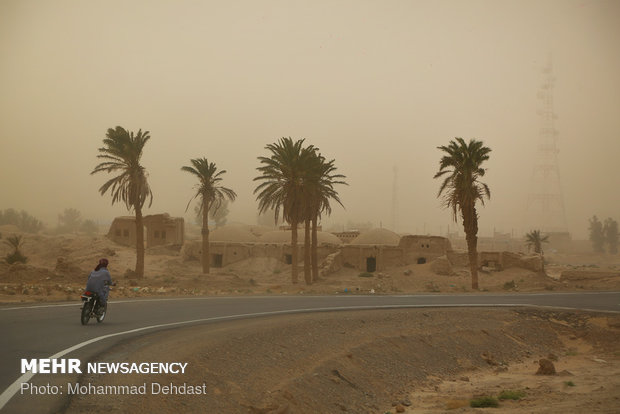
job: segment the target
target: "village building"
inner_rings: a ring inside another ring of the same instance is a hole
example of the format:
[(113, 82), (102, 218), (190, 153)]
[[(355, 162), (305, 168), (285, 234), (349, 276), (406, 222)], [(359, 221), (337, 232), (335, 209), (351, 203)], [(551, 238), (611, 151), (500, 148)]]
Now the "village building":
[[(152, 247), (162, 245), (182, 245), (184, 241), (184, 218), (172, 217), (167, 213), (143, 216), (143, 223), (146, 230), (145, 237), (146, 247)], [(136, 225), (134, 216), (122, 216), (114, 218), (107, 235), (108, 238), (117, 243), (128, 246), (135, 246), (136, 242)]]
[(401, 236), (389, 230), (381, 228), (375, 228), (362, 233), (355, 239), (341, 248), (342, 254), (341, 260), (344, 266), (351, 266), (359, 270), (368, 272), (383, 271), (391, 267), (397, 267), (412, 264), (421, 264), (446, 254), (451, 248), (449, 240), (443, 237), (435, 236), (425, 236), (411, 235)]
[[(345, 243), (333, 233), (317, 231), (317, 257), (321, 275), (325, 276), (344, 267), (354, 268), (362, 272), (381, 272), (394, 268), (411, 265), (431, 264), (431, 270), (438, 274), (452, 274), (452, 266), (468, 267), (469, 259), (466, 250), (453, 250), (450, 240), (444, 237), (425, 235), (400, 235), (387, 229), (375, 228), (361, 233), (349, 243)], [(230, 224), (210, 231), (209, 240), (210, 267), (219, 268), (250, 258), (272, 258), (287, 264), (292, 264), (291, 230), (275, 230), (260, 226), (253, 226), (242, 224)], [(479, 251), (479, 265), (499, 270), (513, 266), (524, 267), (536, 271), (541, 267), (535, 259), (518, 253)], [(202, 240), (193, 240), (184, 242), (181, 254), (184, 260), (201, 260)], [(303, 265), (305, 232), (303, 228), (298, 230), (298, 239), (297, 250), (299, 265)]]
[[(223, 267), (236, 262), (253, 257), (267, 257), (274, 258), (288, 264), (292, 264), (291, 230), (270, 230), (261, 226), (252, 226), (236, 224), (221, 227), (209, 232), (209, 253), (211, 266), (216, 268)], [(317, 255), (319, 262), (329, 255), (337, 250), (341, 243), (337, 237), (329, 233), (317, 231)], [(199, 240), (184, 243), (181, 253), (185, 260), (200, 260), (202, 244)], [(298, 233), (298, 257), (303, 261), (304, 247), (304, 237), (305, 233), (302, 228)]]

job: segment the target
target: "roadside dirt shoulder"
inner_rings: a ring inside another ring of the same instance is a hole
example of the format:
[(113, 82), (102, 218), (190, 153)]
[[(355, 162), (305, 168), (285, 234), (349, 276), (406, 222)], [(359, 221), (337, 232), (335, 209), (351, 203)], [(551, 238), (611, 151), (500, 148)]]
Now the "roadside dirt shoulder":
[[(412, 309), (376, 311), (338, 312), (254, 319), (179, 329), (142, 337), (115, 348), (96, 359), (104, 362), (179, 361), (189, 363), (185, 375), (84, 375), (81, 383), (94, 385), (171, 384), (204, 385), (205, 395), (94, 395), (74, 396), (67, 408), (67, 413), (120, 411), (128, 412), (316, 413), (440, 412), (452, 408), (457, 412), (477, 412), (461, 403), (479, 395), (496, 395), (503, 390), (517, 389), (525, 393), (520, 401), (500, 402), (501, 406), (519, 412), (556, 412), (552, 405), (557, 403), (563, 413), (582, 413), (585, 406), (596, 408), (592, 412), (617, 412), (620, 395), (619, 375), (620, 367), (620, 317), (583, 312), (559, 312), (528, 309)], [(542, 377), (535, 375), (538, 367), (534, 362), (551, 355), (563, 376)], [(574, 386), (564, 385), (571, 380)]]

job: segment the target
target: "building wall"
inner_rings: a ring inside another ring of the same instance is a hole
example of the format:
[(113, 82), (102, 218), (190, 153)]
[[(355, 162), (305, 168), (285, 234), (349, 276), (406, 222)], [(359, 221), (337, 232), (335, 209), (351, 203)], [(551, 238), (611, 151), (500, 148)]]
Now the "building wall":
[(343, 263), (347, 264), (361, 271), (368, 271), (367, 266), (368, 257), (376, 259), (376, 271), (384, 271), (390, 268), (403, 266), (411, 264), (417, 264), (419, 259), (423, 259), (423, 262), (429, 262), (433, 259), (447, 254), (450, 248), (450, 243), (448, 239), (436, 236), (402, 236), (398, 246), (374, 245), (346, 245), (341, 247)]
[(418, 263), (418, 260), (423, 259), (424, 262), (429, 262), (436, 258), (447, 254), (447, 252), (451, 250), (451, 243), (447, 238), (436, 236), (428, 236), (410, 235), (401, 237), (399, 246), (403, 251), (403, 259), (406, 264), (413, 264)]
[[(162, 214), (145, 216), (143, 222), (145, 229), (145, 235), (146, 247), (170, 244), (182, 245), (184, 238), (184, 218), (171, 218), (167, 213)], [(108, 238), (117, 243), (128, 246), (136, 246), (136, 232), (135, 217), (131, 216), (125, 216), (123, 217), (116, 217), (113, 221), (108, 232)]]
[(165, 213), (163, 214), (151, 215), (144, 217), (144, 222), (146, 229), (146, 234), (145, 238), (147, 247), (151, 247), (161, 245), (182, 245), (184, 238), (184, 218), (174, 218)]
[(335, 232), (331, 233), (333, 234), (340, 239), (343, 243), (347, 244), (359, 236), (360, 232), (358, 231), (346, 231), (342, 232)]
[(211, 266), (216, 266), (215, 255), (222, 255), (222, 267), (249, 258), (251, 254), (252, 245), (248, 244), (217, 242), (211, 242), (209, 245), (209, 253), (211, 257)]
[[(487, 266), (493, 267), (498, 270), (504, 270), (513, 267), (523, 268), (537, 272), (542, 271), (543, 265), (542, 256), (538, 254), (531, 254), (527, 255), (522, 253), (517, 253), (506, 251), (501, 252), (493, 251), (478, 251), (478, 267)], [(465, 267), (469, 266), (469, 257), (467, 251), (450, 251), (447, 255), (449, 262), (454, 266), (460, 266)]]
[(135, 217), (116, 217), (113, 221), (108, 232), (107, 237), (111, 240), (119, 244), (129, 246), (135, 246), (136, 242), (136, 232)]
[[(211, 242), (209, 242), (209, 251), (212, 267), (216, 260), (215, 255), (221, 255), (221, 263), (222, 267), (243, 260), (253, 257), (264, 257), (273, 258), (286, 263), (288, 256), (292, 255), (292, 250), (290, 245), (275, 243), (268, 244), (260, 243)], [(201, 257), (202, 245), (201, 241), (186, 241), (181, 251), (181, 255), (184, 260), (200, 260)], [(330, 254), (338, 251), (338, 247), (322, 245), (317, 247), (317, 256), (319, 264)], [(304, 253), (303, 245), (298, 245), (298, 255), (299, 263), (303, 263)]]

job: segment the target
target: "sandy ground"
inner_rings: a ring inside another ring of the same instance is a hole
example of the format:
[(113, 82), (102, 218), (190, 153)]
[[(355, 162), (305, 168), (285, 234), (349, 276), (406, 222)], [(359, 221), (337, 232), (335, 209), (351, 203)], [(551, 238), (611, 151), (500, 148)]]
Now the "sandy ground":
[[(115, 362), (165, 361), (174, 349), (172, 360), (189, 362), (190, 371), (181, 379), (173, 377), (83, 377), (83, 383), (101, 384), (157, 382), (205, 384), (207, 392), (204, 396), (161, 395), (146, 397), (101, 396), (73, 397), (66, 412), (138, 412), (307, 413), (485, 412), (493, 408), (469, 408), (470, 399), (481, 396), (497, 397), (502, 391), (519, 391), (524, 395), (519, 401), (501, 400), (499, 412), (546, 413), (619, 412), (620, 394), (620, 316), (575, 312), (555, 312), (526, 309), (502, 310), (474, 309), (450, 310), (430, 309), (393, 311), (317, 314), (241, 321), (175, 330), (144, 337), (117, 347), (97, 359)], [(174, 295), (339, 294), (380, 294), (434, 292), (451, 293), (472, 292), (468, 268), (454, 268), (453, 276), (435, 275), (428, 264), (399, 267), (364, 278), (355, 269), (342, 269), (310, 286), (290, 283), (290, 266), (273, 259), (250, 259), (201, 275), (200, 262), (183, 262), (177, 249), (163, 247), (147, 250), (145, 279), (134, 279), (126, 271), (135, 265), (135, 250), (114, 244), (104, 237), (25, 235), (24, 254), (30, 258), (26, 265), (0, 264), (0, 303), (55, 301), (78, 301), (87, 276), (100, 257), (109, 257), (111, 273), (118, 283), (111, 294), (112, 298)], [(620, 290), (620, 256), (548, 254), (547, 275), (516, 268), (480, 273), (481, 292), (511, 292)], [(552, 357), (559, 375), (537, 377), (538, 360)], [(581, 271), (582, 276), (561, 280), (563, 271)], [(0, 258), (8, 253), (9, 247), (0, 244)]]
[[(474, 309), (444, 310), (440, 309), (343, 312), (268, 318), (180, 329), (156, 335), (149, 335), (127, 343), (97, 357), (96, 361), (127, 362), (158, 360), (188, 362), (188, 373), (182, 377), (171, 375), (85, 375), (81, 382), (96, 385), (121, 385), (157, 382), (164, 384), (205, 384), (206, 395), (75, 396), (66, 408), (67, 413), (120, 411), (127, 412), (308, 413), (397, 413), (485, 412), (494, 409), (470, 408), (468, 402), (476, 396), (497, 396), (503, 391), (521, 391), (524, 397), (517, 401), (499, 401), (499, 412), (540, 413), (617, 413), (620, 403), (620, 315), (608, 316), (593, 313), (540, 311), (531, 309), (486, 310)], [(540, 358), (551, 358), (559, 374), (548, 376), (536, 375)]]
[[(300, 284), (291, 284), (291, 267), (275, 259), (254, 258), (235, 263), (223, 268), (213, 268), (210, 275), (202, 275), (199, 261), (183, 261), (178, 249), (163, 247), (147, 249), (144, 279), (135, 279), (128, 275), (135, 265), (135, 250), (114, 243), (102, 236), (88, 237), (71, 235), (53, 236), (25, 234), (24, 254), (29, 258), (28, 264), (8, 265), (0, 260), (0, 303), (43, 301), (76, 300), (88, 275), (101, 256), (110, 259), (109, 268), (118, 285), (111, 297), (134, 297), (160, 295), (241, 295), (264, 294), (378, 294), (436, 292), (448, 293), (471, 292), (471, 280), (468, 268), (453, 267), (454, 272), (451, 276), (438, 275), (432, 272), (430, 263), (393, 268), (383, 272), (376, 272), (370, 277), (360, 277), (363, 273), (355, 269), (345, 268), (336, 273), (325, 276), (315, 284), (308, 286), (303, 281), (303, 272), (300, 272)], [(620, 255), (612, 256), (588, 254), (572, 255), (548, 254), (545, 275), (518, 268), (510, 268), (500, 272), (479, 272), (480, 291), (497, 292), (575, 291), (594, 290), (620, 290)], [(584, 277), (560, 281), (562, 273), (569, 270), (585, 272)], [(5, 256), (11, 249), (0, 242), (0, 257)]]

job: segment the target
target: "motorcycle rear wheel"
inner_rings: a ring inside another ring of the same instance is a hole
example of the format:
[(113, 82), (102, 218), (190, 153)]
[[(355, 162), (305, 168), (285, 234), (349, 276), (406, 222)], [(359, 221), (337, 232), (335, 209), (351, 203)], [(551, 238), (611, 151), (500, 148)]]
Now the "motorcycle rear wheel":
[(88, 324), (90, 317), (92, 305), (92, 301), (86, 301), (88, 302), (84, 302), (81, 313), (81, 324), (84, 325)]

